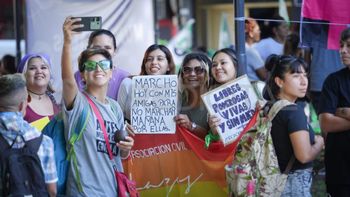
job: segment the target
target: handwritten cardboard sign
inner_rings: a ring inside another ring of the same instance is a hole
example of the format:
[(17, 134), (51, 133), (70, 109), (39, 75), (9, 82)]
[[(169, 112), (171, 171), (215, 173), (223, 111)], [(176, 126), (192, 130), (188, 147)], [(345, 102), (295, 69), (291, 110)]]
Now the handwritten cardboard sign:
[(140, 134), (171, 134), (176, 132), (176, 125), (174, 119), (177, 113), (177, 103), (178, 99), (177, 96), (178, 84), (176, 75), (158, 75), (156, 76), (141, 76), (133, 77), (132, 82), (132, 92), (131, 115), (131, 123), (135, 129), (135, 133)]
[(215, 115), (221, 119), (221, 123), (217, 129), (223, 143), (226, 145), (235, 141), (253, 115), (255, 110), (256, 103), (258, 99), (256, 93), (247, 76), (244, 75), (215, 89), (205, 94), (201, 95), (203, 101), (208, 110), (211, 115)]

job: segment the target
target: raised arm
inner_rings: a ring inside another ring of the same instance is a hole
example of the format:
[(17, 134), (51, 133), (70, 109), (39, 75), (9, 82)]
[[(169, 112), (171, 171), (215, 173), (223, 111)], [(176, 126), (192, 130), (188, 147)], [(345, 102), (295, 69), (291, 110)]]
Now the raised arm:
[(74, 22), (82, 20), (79, 18), (72, 19), (71, 17), (67, 17), (63, 25), (64, 41), (62, 50), (61, 63), (61, 73), (63, 84), (63, 95), (64, 103), (67, 109), (71, 109), (73, 107), (73, 103), (76, 95), (78, 91), (78, 87), (75, 81), (74, 74), (72, 67), (72, 59), (71, 55), (72, 51), (72, 38), (74, 33), (77, 33), (73, 31), (73, 30), (82, 26), (83, 25), (77, 24), (79, 25), (73, 25)]

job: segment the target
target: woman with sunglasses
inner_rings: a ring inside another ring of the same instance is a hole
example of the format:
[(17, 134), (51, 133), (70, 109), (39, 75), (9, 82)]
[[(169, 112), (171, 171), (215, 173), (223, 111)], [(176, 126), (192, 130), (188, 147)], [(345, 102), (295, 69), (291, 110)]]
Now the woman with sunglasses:
[(268, 60), (274, 64), (269, 78), (267, 82), (266, 88), (270, 93), (269, 106), (278, 100), (288, 100), (291, 104), (281, 109), (272, 121), (272, 126), (271, 130), (272, 142), (275, 148), (280, 170), (282, 173), (291, 164), (291, 168), (288, 174), (287, 182), (284, 190), (281, 196), (311, 196), (310, 189), (312, 181), (312, 162), (323, 148), (324, 142), (323, 138), (317, 135), (315, 136), (313, 132), (309, 127), (306, 115), (304, 109), (301, 105), (296, 104), (297, 100), (305, 97), (308, 88), (307, 65), (302, 59), (291, 56), (271, 56)]
[[(213, 89), (220, 86), (221, 85), (236, 79), (237, 73), (237, 62), (236, 55), (234, 50), (230, 48), (224, 48), (215, 52), (212, 58), (211, 77), (210, 89)], [(218, 127), (220, 123), (220, 119), (216, 116), (214, 115), (210, 115), (208, 119), (208, 122), (212, 132), (215, 136), (217, 134), (216, 127)]]
[[(140, 75), (162, 75), (175, 74), (175, 66), (174, 61), (172, 55), (170, 51), (167, 47), (163, 45), (153, 44), (147, 48), (142, 61)], [(122, 82), (119, 91), (117, 100), (120, 105), (126, 120), (130, 122), (131, 104), (131, 97), (132, 83), (131, 85), (132, 79), (130, 78), (125, 78)]]
[(186, 128), (200, 138), (204, 139), (208, 132), (209, 126), (207, 120), (207, 111), (201, 99), (201, 95), (207, 92), (209, 88), (209, 69), (212, 63), (205, 53), (191, 53), (186, 55), (180, 68), (178, 76), (179, 76), (179, 102), (181, 107), (180, 114), (175, 117), (176, 123), (181, 126)]
[[(121, 162), (121, 158), (127, 158), (134, 143), (133, 139), (129, 137), (124, 129), (123, 116), (122, 112), (117, 102), (107, 96), (108, 84), (112, 76), (112, 59), (110, 53), (104, 49), (87, 49), (82, 52), (78, 61), (80, 74), (86, 83), (86, 88), (84, 92), (80, 92), (75, 81), (71, 63), (72, 39), (74, 29), (82, 27), (73, 23), (80, 20), (67, 17), (63, 25), (64, 41), (62, 52), (62, 70), (64, 110), (64, 119), (67, 123), (65, 130), (65, 138), (69, 140), (74, 133), (73, 125), (78, 119), (84, 108), (88, 108), (89, 118), (86, 124), (86, 128), (75, 143), (74, 148), (76, 157), (75, 161), (80, 168), (75, 169), (71, 161), (69, 173), (66, 187), (67, 189), (66, 196), (116, 196), (118, 184), (115, 177), (114, 170), (115, 166), (119, 172), (124, 170)], [(103, 131), (96, 115), (89, 103), (87, 98), (90, 98), (100, 112), (107, 131), (107, 137)], [(121, 133), (125, 137), (122, 141), (116, 142), (113, 136), (117, 133)], [(106, 136), (111, 146), (113, 157), (112, 162), (109, 157)]]
[(26, 79), (27, 84), (28, 96), (28, 104), (26, 108), (26, 113), (24, 119), (30, 123), (43, 118), (47, 117), (51, 120), (60, 110), (53, 95), (54, 91), (51, 81), (52, 81), (51, 72), (51, 64), (49, 56), (45, 54), (37, 53), (35, 54), (29, 54), (23, 57), (20, 63), (17, 68), (17, 72), (23, 73)]

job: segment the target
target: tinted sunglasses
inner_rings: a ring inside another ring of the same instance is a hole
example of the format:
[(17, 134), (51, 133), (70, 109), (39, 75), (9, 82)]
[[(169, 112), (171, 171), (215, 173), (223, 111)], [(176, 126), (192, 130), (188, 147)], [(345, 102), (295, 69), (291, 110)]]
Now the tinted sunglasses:
[(112, 67), (112, 62), (109, 60), (102, 60), (98, 62), (90, 60), (87, 60), (84, 64), (84, 69), (89, 72), (91, 71), (95, 71), (98, 65), (103, 71), (113, 68)]
[(195, 67), (183, 67), (182, 73), (183, 72), (185, 74), (190, 74), (194, 71), (197, 75), (204, 73), (205, 69), (201, 66), (197, 66)]

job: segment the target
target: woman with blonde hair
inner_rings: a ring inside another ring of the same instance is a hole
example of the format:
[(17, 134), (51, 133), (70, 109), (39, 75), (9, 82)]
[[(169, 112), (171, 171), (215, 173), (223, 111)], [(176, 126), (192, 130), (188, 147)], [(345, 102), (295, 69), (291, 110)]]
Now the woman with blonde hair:
[(178, 76), (179, 76), (179, 90), (180, 98), (179, 100), (181, 108), (180, 109), (180, 113), (175, 118), (176, 123), (181, 126), (186, 128), (194, 134), (200, 138), (204, 139), (208, 132), (209, 128), (207, 121), (207, 111), (201, 99), (201, 95), (205, 93), (209, 90), (209, 86), (210, 70), (211, 62), (209, 58), (205, 54), (201, 53), (191, 53), (186, 55), (180, 68)]

